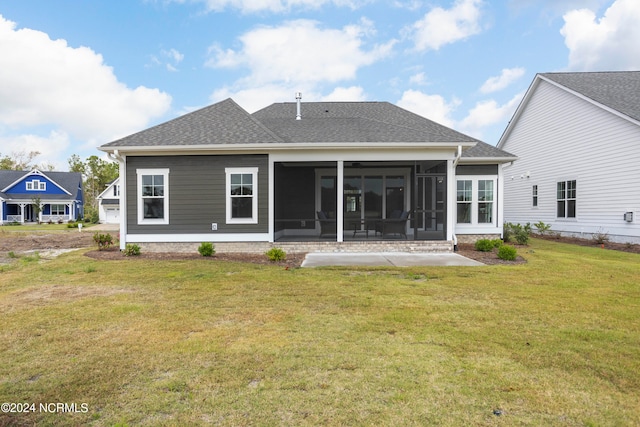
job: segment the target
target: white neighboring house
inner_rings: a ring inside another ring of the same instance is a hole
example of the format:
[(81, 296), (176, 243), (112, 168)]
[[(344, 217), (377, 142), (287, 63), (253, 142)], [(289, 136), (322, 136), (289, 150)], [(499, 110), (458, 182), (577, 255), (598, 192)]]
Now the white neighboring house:
[(106, 189), (97, 197), (99, 204), (99, 219), (100, 223), (117, 224), (120, 222), (120, 179), (117, 178), (109, 184), (108, 184)]
[(519, 161), (504, 167), (505, 189), (505, 221), (522, 224), (542, 221), (561, 234), (589, 238), (598, 233), (606, 233), (611, 241), (640, 243), (640, 71), (617, 72), (542, 73), (536, 76), (497, 145), (501, 150), (518, 153)]

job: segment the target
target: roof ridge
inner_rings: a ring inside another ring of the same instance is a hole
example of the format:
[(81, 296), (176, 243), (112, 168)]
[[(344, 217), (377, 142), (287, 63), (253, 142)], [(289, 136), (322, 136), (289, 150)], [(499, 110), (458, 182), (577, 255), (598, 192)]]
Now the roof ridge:
[(250, 119), (264, 130), (270, 135), (278, 142), (285, 142), (282, 138), (276, 134), (264, 124), (257, 119), (250, 113), (240, 106), (236, 101), (231, 98), (228, 98), (224, 101), (229, 101), (234, 104), (234, 105), (245, 113)]

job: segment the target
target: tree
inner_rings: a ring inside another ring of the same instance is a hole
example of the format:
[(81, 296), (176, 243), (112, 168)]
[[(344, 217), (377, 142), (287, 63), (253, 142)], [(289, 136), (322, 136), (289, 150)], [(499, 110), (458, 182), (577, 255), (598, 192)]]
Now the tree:
[[(9, 155), (4, 155), (0, 154), (0, 169), (5, 170), (30, 170), (34, 168), (33, 159), (40, 155), (40, 152), (36, 151), (31, 151), (27, 153), (26, 151), (21, 151), (17, 152), (13, 152)], [(52, 166), (48, 165), (46, 166), (50, 168)]]
[(118, 163), (104, 160), (94, 155), (89, 157), (83, 162), (78, 155), (74, 154), (68, 159), (69, 169), (72, 172), (80, 172), (83, 176), (83, 184), (85, 195), (85, 217), (91, 216), (91, 213), (97, 211), (97, 196), (105, 189), (107, 185), (118, 177), (119, 173), (119, 167)]

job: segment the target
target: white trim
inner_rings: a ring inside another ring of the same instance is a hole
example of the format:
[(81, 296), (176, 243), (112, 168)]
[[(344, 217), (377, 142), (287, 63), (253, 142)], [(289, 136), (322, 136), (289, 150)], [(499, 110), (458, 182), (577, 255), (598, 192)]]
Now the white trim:
[[(455, 203), (453, 207), (456, 213), (454, 216), (456, 231), (460, 234), (464, 234), (465, 229), (470, 234), (472, 227), (474, 233), (481, 234), (480, 230), (490, 229), (494, 230), (498, 223), (499, 209), (499, 196), (498, 177), (495, 175), (459, 175), (455, 177), (456, 184), (455, 191)], [(471, 201), (469, 203), (471, 206), (471, 222), (467, 223), (457, 223), (457, 181), (472, 181)], [(492, 200), (492, 222), (488, 223), (478, 223), (478, 206), (480, 202), (478, 199), (478, 194), (479, 188), (478, 181), (490, 181), (493, 183)]]
[[(226, 179), (225, 190), (226, 218), (226, 224), (258, 224), (258, 167), (227, 167), (225, 170)], [(251, 197), (252, 201), (252, 214), (251, 218), (233, 218), (232, 215), (231, 178), (232, 175), (241, 175), (244, 174), (252, 174), (252, 193)]]
[[(169, 224), (169, 168), (151, 168), (149, 169), (142, 168), (136, 169), (137, 179), (137, 225), (165, 225)], [(145, 219), (143, 210), (142, 183), (142, 177), (149, 175), (163, 175), (163, 218), (157, 219)]]
[(269, 233), (245, 233), (211, 234), (199, 233), (197, 234), (126, 234), (126, 242), (143, 243), (173, 243), (204, 242), (269, 242)]
[(456, 152), (458, 145), (466, 148), (475, 146), (477, 142), (469, 141), (467, 142), (334, 142), (270, 143), (224, 144), (181, 145), (177, 146), (172, 145), (160, 146), (124, 146), (116, 147), (102, 146), (97, 148), (101, 151), (108, 152), (118, 151), (130, 155), (142, 154), (149, 155), (155, 154), (176, 155), (180, 153), (192, 153), (197, 152), (201, 154), (213, 153), (224, 154), (250, 151), (264, 154), (294, 150), (298, 152), (319, 151), (324, 151), (331, 153), (349, 151), (360, 152), (364, 149), (370, 152), (384, 152), (392, 154), (397, 152), (410, 151), (418, 152), (423, 154), (430, 151), (442, 150), (448, 152)]

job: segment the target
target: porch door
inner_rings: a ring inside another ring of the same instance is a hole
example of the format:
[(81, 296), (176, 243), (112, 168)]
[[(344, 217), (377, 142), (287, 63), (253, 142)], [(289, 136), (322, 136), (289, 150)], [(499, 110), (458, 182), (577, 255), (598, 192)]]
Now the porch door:
[(383, 204), (383, 176), (357, 175), (359, 176), (345, 176), (344, 181), (344, 228), (345, 232), (355, 232), (365, 230), (366, 225), (366, 221), (372, 221), (382, 218)]
[(446, 175), (416, 175), (415, 190), (415, 210), (413, 215), (414, 231), (415, 240), (446, 240)]

